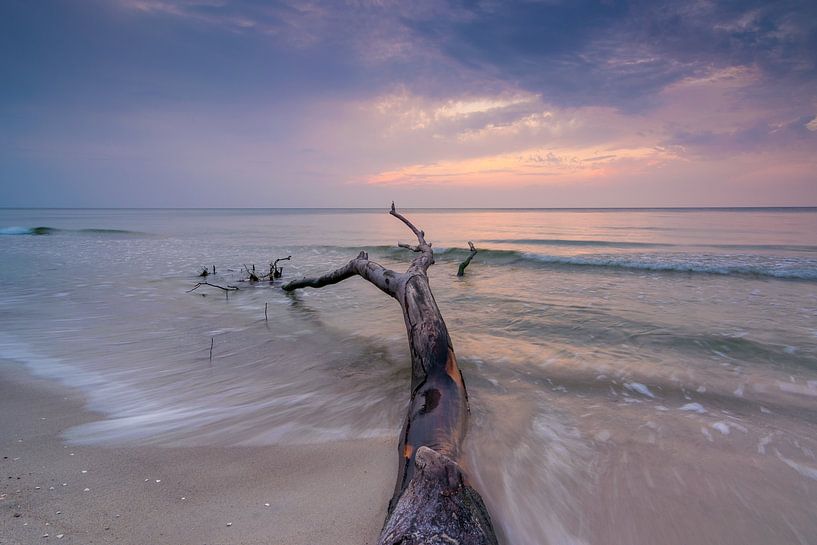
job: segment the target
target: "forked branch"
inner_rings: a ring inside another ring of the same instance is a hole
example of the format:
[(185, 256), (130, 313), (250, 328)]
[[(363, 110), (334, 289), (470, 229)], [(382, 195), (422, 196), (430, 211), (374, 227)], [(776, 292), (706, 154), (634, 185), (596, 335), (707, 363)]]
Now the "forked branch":
[(392, 202), (390, 214), (402, 221), (406, 225), (410, 228), (417, 238), (419, 243), (421, 247), (425, 245), (431, 247), (426, 242), (424, 238), (424, 232), (413, 225), (414, 224), (397, 211), (394, 202)]
[(278, 268), (278, 263), (285, 260), (289, 261), (291, 259), (291, 255), (284, 258), (277, 258), (271, 266), (270, 279), (271, 280), (274, 278), (279, 278), (282, 276), (282, 272), (283, 268)]
[(248, 275), (248, 280), (251, 282), (255, 282), (259, 281), (259, 277), (256, 274), (255, 270), (255, 266), (253, 263), (252, 268), (252, 270), (248, 268), (246, 264), (243, 264), (243, 266), (246, 271)]
[(318, 277), (306, 277), (291, 281), (281, 288), (287, 292), (306, 287), (318, 288), (338, 283), (353, 276), (358, 275), (371, 282), (390, 296), (395, 297), (396, 289), (400, 275), (368, 259), (368, 255), (365, 251), (361, 251), (358, 256), (342, 267)]
[(434, 259), (431, 244), (426, 242), (423, 231), (419, 229), (409, 220), (397, 211), (393, 201), (389, 213), (401, 221), (414, 233), (418, 240), (418, 246), (413, 246), (398, 242), (398, 246), (409, 249), (420, 254), (412, 262), (407, 273), (414, 273), (419, 272), (426, 273), (427, 269), (434, 263)]
[(413, 246), (409, 244), (398, 242), (398, 247), (408, 249), (414, 252), (420, 252), (423, 250), (418, 246)]

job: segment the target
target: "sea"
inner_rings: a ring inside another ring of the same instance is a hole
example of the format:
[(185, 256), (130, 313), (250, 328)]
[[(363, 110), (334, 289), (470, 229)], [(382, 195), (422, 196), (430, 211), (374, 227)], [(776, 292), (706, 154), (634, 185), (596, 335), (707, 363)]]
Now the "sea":
[[(429, 283), (448, 326), (469, 393), (471, 414), (462, 462), (484, 499), (505, 545), (817, 544), (817, 208), (708, 209), (402, 209), (423, 230), (436, 252)], [(20, 370), (81, 390), (100, 419), (63, 432), (68, 444), (166, 446), (308, 444), (398, 435), (409, 397), (409, 353), (400, 305), (358, 277), (324, 288), (284, 293), (281, 281), (327, 272), (364, 251), (385, 267), (405, 271), (413, 255), (396, 242), (413, 242), (410, 232), (384, 209), (0, 209), (0, 358), (17, 364)], [(265, 275), (272, 260), (288, 257), (280, 280), (248, 282), (248, 269)], [(456, 267), (468, 254), (469, 240), (479, 251), (461, 278)], [(204, 280), (231, 290), (195, 285)]]

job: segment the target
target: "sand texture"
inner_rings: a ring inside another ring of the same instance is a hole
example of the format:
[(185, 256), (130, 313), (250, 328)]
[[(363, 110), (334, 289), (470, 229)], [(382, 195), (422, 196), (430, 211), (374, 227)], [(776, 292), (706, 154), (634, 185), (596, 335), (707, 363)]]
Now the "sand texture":
[(100, 417), (85, 410), (81, 394), (42, 380), (31, 378), (14, 363), (0, 363), (0, 544), (9, 545), (54, 542), (62, 544), (153, 544), (196, 545), (305, 544), (362, 545), (376, 542), (393, 485), (396, 464), (394, 439), (384, 439), (311, 445), (256, 447), (206, 447), (74, 446), (65, 444), (59, 433), (68, 428)]

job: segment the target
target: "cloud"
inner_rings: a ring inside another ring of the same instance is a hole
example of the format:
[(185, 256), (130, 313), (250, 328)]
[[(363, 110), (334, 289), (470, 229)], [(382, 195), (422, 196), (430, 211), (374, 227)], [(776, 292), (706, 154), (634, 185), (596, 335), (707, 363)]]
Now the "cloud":
[(439, 97), (452, 93), (463, 94), (479, 86), (491, 94), (511, 87), (542, 97), (547, 102), (561, 107), (608, 106), (636, 112), (657, 106), (661, 93), (668, 87), (686, 79), (737, 66), (752, 66), (764, 79), (805, 83), (804, 96), (814, 92), (815, 59), (812, 52), (817, 49), (817, 4), (805, 0), (768, 3), (757, 0), (737, 3), (704, 1), (556, 2), (517, 1), (464, 3), (453, 1), (320, 3), (288, 0), (271, 2), (196, 0), (120, 0), (120, 4), (131, 12), (173, 17), (195, 24), (216, 26), (231, 32), (263, 34), (280, 45), (298, 48), (321, 48), (326, 60), (352, 54), (357, 62), (384, 70), (376, 79), (379, 90), (400, 83), (416, 94)]
[[(720, 68), (754, 66), (767, 77), (812, 80), (816, 61), (811, 53), (817, 46), (817, 8), (812, 1), (762, 2), (758, 0), (737, 3), (702, 1), (680, 3), (668, 1), (632, 2), (537, 2), (525, 1), (460, 3), (456, 2), (363, 2), (327, 3), (289, 0), (272, 2), (195, 0), (119, 0), (120, 6), (135, 13), (174, 17), (196, 24), (216, 26), (233, 32), (260, 33), (291, 47), (322, 47), (329, 58), (333, 52), (353, 53), (360, 62), (398, 63), (405, 83), (416, 94), (436, 94), (440, 86), (459, 93), (480, 84), (491, 93), (510, 84), (561, 106), (604, 105), (636, 110), (653, 105), (652, 99), (670, 84)], [(400, 79), (400, 72), (385, 74), (391, 84)]]
[(160, 16), (170, 16), (193, 24), (211, 26), (235, 32), (254, 32), (282, 38), (291, 46), (302, 47), (316, 43), (320, 39), (319, 31), (324, 28), (328, 13), (318, 5), (306, 2), (301, 3), (279, 2), (262, 3), (242, 2), (230, 2), (215, 0), (119, 0), (119, 5), (123, 8), (143, 15)]
[(616, 153), (605, 153), (609, 150), (587, 149), (542, 149), (521, 150), (516, 152), (458, 160), (449, 160), (426, 164), (411, 165), (395, 170), (377, 173), (366, 180), (368, 184), (461, 185), (473, 186), (484, 185), (500, 185), (505, 188), (515, 185), (529, 185), (559, 183), (580, 183), (613, 175), (637, 165), (641, 168), (658, 165), (674, 158), (669, 151), (653, 148), (616, 149)]
[(397, 11), (389, 2), (367, 2), (329, 3), (304, 0), (283, 0), (264, 2), (245, 0), (226, 1), (212, 0), (117, 0), (120, 7), (133, 13), (157, 17), (168, 16), (187, 23), (229, 32), (260, 35), (279, 45), (300, 49), (311, 48), (333, 48), (323, 50), (328, 55), (353, 53), (358, 60), (377, 64), (409, 57), (413, 49), (410, 35), (400, 21)]
[[(371, 195), (410, 191), (418, 183), (432, 200), (451, 187), (471, 187), (486, 206), (507, 192), (520, 204), (531, 204), (522, 187), (539, 196), (557, 187), (576, 198), (588, 198), (565, 188), (590, 184), (597, 188), (618, 184), (636, 201), (650, 188), (661, 188), (668, 200), (688, 198), (675, 186), (691, 183), (684, 175), (700, 178), (699, 198), (708, 199), (707, 189), (745, 181), (760, 192), (760, 171), (776, 182), (786, 178), (801, 195), (817, 196), (806, 182), (817, 137), (817, 3), (804, 1), (593, 2), (589, 1), (354, 1), (342, 2), (228, 0), (101, 0), (41, 7), (37, 3), (11, 2), (0, 4), (0, 67), (13, 83), (0, 90), (0, 175), (38, 177), (47, 195), (76, 195), (69, 179), (87, 188), (89, 202), (120, 179), (137, 183), (140, 174), (162, 187), (206, 185), (198, 194), (213, 204), (251, 202), (263, 193), (275, 204), (305, 204), (343, 192), (348, 204), (364, 204)], [(753, 168), (752, 179), (740, 169)]]
[(773, 101), (752, 94), (764, 75), (756, 67), (717, 68), (682, 79), (662, 89), (648, 114), (598, 106), (568, 107), (546, 102), (543, 96), (512, 88), (496, 94), (469, 94), (439, 99), (413, 94), (405, 86), (366, 101), (331, 105), (322, 123), (309, 127), (324, 140), (309, 145), (331, 150), (339, 163), (345, 157), (369, 156), (366, 162), (347, 164), (348, 170), (337, 174), (345, 179), (379, 185), (421, 184), (427, 186), (529, 185), (577, 182), (600, 178), (661, 172), (668, 164), (733, 159), (748, 154), (761, 154), (771, 161), (784, 152), (806, 153), (816, 144), (813, 133), (805, 128), (811, 117), (803, 117), (803, 104), (791, 103), (783, 97)]
[(661, 141), (661, 145), (679, 148), (678, 152), (689, 156), (718, 157), (731, 157), (746, 153), (769, 152), (775, 150), (806, 150), (817, 142), (807, 129), (809, 103), (792, 102), (787, 93), (771, 97), (756, 90), (763, 85), (764, 77), (758, 67), (731, 67), (714, 71), (695, 78), (687, 78), (670, 86), (662, 92), (663, 106), (653, 113), (653, 118), (662, 122), (666, 130), (666, 138)]

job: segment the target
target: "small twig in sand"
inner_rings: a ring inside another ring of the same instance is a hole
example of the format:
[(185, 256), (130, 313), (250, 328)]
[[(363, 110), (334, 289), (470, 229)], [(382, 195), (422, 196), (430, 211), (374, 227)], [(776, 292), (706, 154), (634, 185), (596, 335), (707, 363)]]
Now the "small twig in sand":
[(213, 352), (214, 337), (211, 337), (211, 341), (209, 355), (209, 360), (212, 364)]

